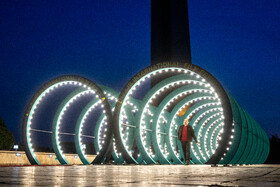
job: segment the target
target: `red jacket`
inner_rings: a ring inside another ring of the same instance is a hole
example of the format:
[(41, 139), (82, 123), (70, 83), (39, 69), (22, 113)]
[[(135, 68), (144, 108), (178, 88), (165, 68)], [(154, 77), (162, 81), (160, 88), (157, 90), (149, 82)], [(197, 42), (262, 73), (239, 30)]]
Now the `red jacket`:
[[(193, 137), (196, 143), (198, 142), (193, 129), (192, 126), (188, 125), (187, 127), (187, 131), (188, 141), (190, 141), (191, 143), (192, 139)], [(181, 125), (178, 130), (178, 137), (181, 142), (182, 137), (182, 133), (184, 125)]]

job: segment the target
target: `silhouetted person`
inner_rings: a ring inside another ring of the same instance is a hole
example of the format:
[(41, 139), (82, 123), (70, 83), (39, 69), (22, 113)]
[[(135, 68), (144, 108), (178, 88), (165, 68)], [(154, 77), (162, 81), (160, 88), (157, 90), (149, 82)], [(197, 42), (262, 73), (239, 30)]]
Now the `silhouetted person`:
[(193, 129), (192, 126), (188, 125), (189, 123), (188, 119), (187, 118), (184, 120), (184, 124), (179, 127), (178, 132), (178, 138), (181, 142), (184, 155), (186, 163), (186, 165), (189, 165), (190, 161), (190, 143), (192, 142), (192, 138), (194, 138), (195, 141), (198, 146), (199, 144), (196, 137)]

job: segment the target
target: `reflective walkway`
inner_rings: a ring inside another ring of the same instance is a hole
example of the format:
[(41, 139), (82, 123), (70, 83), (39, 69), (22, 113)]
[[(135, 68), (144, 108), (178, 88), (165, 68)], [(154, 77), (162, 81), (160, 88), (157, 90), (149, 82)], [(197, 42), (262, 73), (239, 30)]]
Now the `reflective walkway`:
[(213, 167), (206, 165), (192, 165), (188, 166), (180, 165), (151, 165), (147, 166), (127, 165), (122, 166), (112, 165), (100, 165), (98, 166), (38, 166), (16, 167), (0, 167), (0, 186), (14, 186), (18, 185), (25, 186), (94, 186), (179, 186), (183, 185), (192, 186), (206, 186), (210, 185), (227, 186), (280, 186), (280, 165), (253, 165), (249, 166)]

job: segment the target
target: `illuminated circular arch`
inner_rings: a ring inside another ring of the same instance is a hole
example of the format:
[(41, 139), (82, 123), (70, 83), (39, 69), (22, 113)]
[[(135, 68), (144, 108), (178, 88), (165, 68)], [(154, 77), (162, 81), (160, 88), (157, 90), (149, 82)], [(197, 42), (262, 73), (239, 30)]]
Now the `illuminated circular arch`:
[[(170, 95), (175, 95), (175, 99), (176, 98), (185, 94), (192, 91), (194, 92), (211, 91), (206, 89), (210, 86), (204, 82), (200, 82), (194, 79), (190, 76), (184, 75), (178, 75), (166, 79), (162, 81), (151, 89), (145, 96), (142, 102), (142, 106), (144, 107), (140, 109), (143, 110), (139, 113), (137, 122), (140, 127), (140, 122), (144, 123), (148, 120), (142, 122), (144, 117), (145, 119), (144, 113), (150, 110), (148, 105), (151, 101), (158, 93), (167, 88), (171, 88), (173, 85), (177, 85), (186, 83), (191, 84), (189, 83), (194, 83), (194, 85), (189, 85), (183, 86), (178, 89), (175, 89)], [(160, 106), (162, 103), (162, 101), (157, 109), (161, 111), (161, 112), (157, 111), (155, 114), (155, 122), (152, 128), (153, 132), (153, 146), (160, 163), (163, 164), (170, 164), (172, 159), (167, 158), (172, 150), (164, 148), (163, 145), (159, 146), (158, 139), (162, 140), (159, 136), (163, 134), (165, 135), (170, 133), (158, 132), (159, 124), (160, 124), (159, 119), (160, 117), (163, 118), (162, 113), (162, 109), (160, 110)], [(195, 93), (188, 98), (193, 98), (193, 100), (202, 100), (212, 98), (209, 96), (215, 96), (210, 94), (208, 95), (196, 96), (195, 97)], [(146, 151), (142, 154), (147, 156), (145, 156), (147, 163), (155, 163), (152, 157), (144, 147), (140, 149)], [(142, 146), (140, 140), (138, 146)], [(138, 130), (139, 138), (141, 132)], [(165, 137), (162, 138), (168, 140), (171, 140)], [(196, 87), (196, 83), (199, 87)], [(202, 87), (206, 84), (207, 86)], [(170, 97), (167, 96), (165, 99)], [(184, 105), (187, 103), (183, 103)]]
[[(56, 112), (55, 116), (53, 120), (52, 129), (52, 146), (59, 162), (64, 165), (65, 164), (69, 164), (64, 155), (60, 144), (59, 130), (62, 124), (61, 119), (62, 121), (63, 117), (64, 114), (72, 103), (74, 103), (76, 99), (86, 94), (95, 94), (94, 92), (83, 87), (77, 89), (68, 95), (62, 102), (58, 108)], [(77, 135), (80, 136), (80, 135), (81, 134)]]
[[(120, 93), (102, 85), (96, 85), (91, 81), (79, 76), (62, 76), (52, 80), (44, 85), (33, 97), (26, 110), (22, 131), (26, 154), (31, 164), (40, 164), (32, 147), (31, 136), (34, 131), (52, 133), (52, 144), (57, 158), (61, 164), (69, 164), (60, 146), (59, 139), (59, 134), (67, 134), (59, 131), (63, 115), (72, 104), (78, 98), (88, 94), (95, 96), (82, 110), (76, 123), (75, 132), (75, 147), (83, 164), (90, 164), (83, 150), (83, 137), (94, 138), (94, 145), (97, 155), (92, 164), (104, 163), (106, 154), (112, 154), (115, 164), (127, 163), (146, 164), (184, 164), (184, 157), (180, 141), (177, 136), (177, 130), (185, 118), (188, 118), (201, 144), (197, 146), (191, 143), (191, 163), (196, 164), (242, 164), (263, 163), (269, 154), (269, 141), (267, 135), (255, 120), (243, 109), (239, 105), (231, 95), (225, 91), (218, 81), (208, 72), (194, 64), (184, 64), (176, 63), (162, 63), (145, 68), (133, 77)], [(52, 130), (48, 131), (32, 128), (33, 118), (40, 103), (46, 95), (56, 89), (68, 85), (77, 85), (77, 89), (68, 94), (61, 103), (53, 120)], [(103, 111), (97, 120), (94, 131), (94, 136), (83, 135), (83, 129), (88, 115), (95, 110), (99, 106)], [(153, 86), (148, 88), (151, 82)]]
[[(24, 119), (23, 124), (22, 132), (25, 150), (27, 157), (32, 165), (36, 165), (40, 164), (33, 149), (31, 140), (32, 130), (32, 118), (36, 111), (36, 109), (47, 94), (51, 92), (57, 88), (63, 86), (72, 85), (76, 85), (81, 87), (85, 92), (95, 94), (97, 98), (103, 107), (103, 113), (106, 115), (108, 123), (108, 129), (106, 132), (106, 137), (104, 140), (104, 145), (95, 158), (92, 163), (96, 164), (101, 163), (108, 150), (108, 146), (112, 140), (112, 135), (111, 137), (112, 130), (111, 126), (112, 122), (112, 118), (111, 107), (101, 88), (93, 82), (83, 77), (75, 75), (68, 75), (66, 76), (61, 76), (54, 79), (48, 82), (41, 87), (35, 94), (29, 103), (26, 110)], [(68, 163), (64, 158), (62, 153), (59, 147), (58, 138), (58, 131), (57, 124), (59, 123), (53, 123), (53, 134), (52, 138), (53, 144), (58, 147), (53, 147), (55, 151), (57, 157), (61, 164), (66, 164)], [(65, 105), (61, 105), (62, 109), (67, 106)], [(69, 105), (69, 100), (67, 102)], [(56, 119), (53, 120), (56, 121)]]
[[(192, 103), (199, 98), (202, 98), (206, 96), (208, 96), (203, 93), (199, 93), (191, 96), (184, 99), (180, 102), (174, 108), (171, 113), (172, 118), (170, 120), (167, 125), (168, 131), (170, 132), (172, 124), (173, 124), (174, 127), (176, 115), (183, 106), (188, 105)], [(219, 107), (220, 107), (219, 104), (216, 104), (216, 99), (208, 100), (202, 101), (191, 106), (188, 111), (184, 114), (183, 118), (184, 120), (187, 116), (191, 116), (194, 115), (194, 117), (197, 116), (193, 114), (195, 114), (204, 109), (206, 109), (212, 106)], [(199, 150), (197, 146), (193, 147), (195, 146), (191, 145), (191, 154), (194, 163), (199, 163), (201, 164), (206, 162), (200, 160), (204, 159), (203, 158), (203, 154), (201, 150)], [(168, 143), (172, 141), (167, 141), (168, 148), (169, 147), (171, 147), (171, 144)], [(174, 146), (173, 148), (170, 148), (171, 152), (171, 154), (174, 150)], [(182, 152), (181, 155), (179, 155), (181, 162), (182, 160)], [(193, 120), (190, 120), (190, 123), (193, 123)], [(181, 124), (183, 123), (181, 119)], [(195, 125), (192, 126), (195, 128)], [(199, 134), (196, 136), (199, 137)], [(177, 158), (172, 157), (175, 159)]]
[[(160, 117), (169, 104), (173, 102), (177, 97), (181, 96), (181, 97), (191, 93), (196, 94), (200, 91), (207, 91), (202, 88), (199, 88), (199, 86), (187, 85), (180, 87), (180, 88), (173, 91), (163, 99), (163, 100), (158, 107), (159, 111), (155, 114), (155, 124), (153, 127), (154, 132), (156, 132), (156, 129), (159, 123), (158, 122)], [(172, 148), (175, 144), (174, 143), (171, 147), (170, 144), (167, 144), (168, 149), (170, 154), (170, 157), (168, 158), (162, 158), (163, 161), (161, 162), (165, 162), (165, 159), (168, 159), (168, 163), (178, 163), (176, 164), (182, 163), (180, 159), (174, 158), (176, 157), (173, 153)], [(157, 154), (162, 154), (159, 148), (156, 136), (156, 133), (153, 139), (153, 145), (155, 145), (155, 150), (159, 153)], [(183, 106), (189, 103), (186, 100), (184, 103), (183, 101)], [(169, 129), (169, 122), (167, 122), (167, 129)], [(177, 136), (171, 135), (172, 137), (177, 139)], [(191, 97), (188, 97), (188, 99), (191, 103)], [(169, 143), (170, 139), (167, 139), (167, 143), (168, 141)], [(172, 140), (171, 140), (171, 144), (172, 144)], [(162, 157), (163, 155), (159, 156)], [(180, 155), (176, 155), (179, 156), (180, 158)], [(177, 107), (179, 104), (176, 106)]]
[[(141, 71), (131, 79), (125, 87), (120, 94), (116, 108), (114, 114), (114, 133), (123, 157), (127, 163), (138, 163), (131, 155), (124, 145), (123, 136), (122, 132), (120, 130), (124, 116), (124, 113), (123, 113), (131, 95), (143, 81), (150, 77), (153, 77), (158, 74), (162, 74), (170, 72), (178, 72), (173, 75), (178, 75), (186, 73), (196, 76), (196, 79), (199, 79), (201, 83), (205, 81), (211, 86), (213, 90), (219, 98), (223, 109), (224, 121), (224, 128), (223, 139), (227, 142), (226, 140), (229, 140), (228, 134), (232, 134), (231, 129), (233, 128), (232, 123), (231, 107), (226, 93), (220, 84), (211, 74), (199, 67), (191, 64), (169, 63), (164, 63), (151, 66)], [(221, 158), (227, 151), (226, 150), (228, 143), (224, 143), (224, 145), (219, 146), (214, 155), (206, 162), (211, 163), (218, 162)], [(141, 134), (136, 137), (139, 142), (145, 147)], [(136, 125), (140, 125), (138, 127), (141, 131), (141, 124), (136, 123)]]

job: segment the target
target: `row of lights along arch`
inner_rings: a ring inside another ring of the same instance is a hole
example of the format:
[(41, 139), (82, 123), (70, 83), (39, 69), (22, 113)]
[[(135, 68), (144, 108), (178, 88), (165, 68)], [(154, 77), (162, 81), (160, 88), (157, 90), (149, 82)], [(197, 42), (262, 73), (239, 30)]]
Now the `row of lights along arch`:
[[(200, 144), (191, 144), (191, 163), (198, 164), (252, 164), (263, 163), (267, 158), (269, 151), (269, 143), (267, 135), (249, 114), (240, 107), (230, 94), (226, 92), (217, 80), (209, 73), (203, 69), (193, 64), (167, 63), (162, 63), (143, 69), (131, 79), (120, 93), (101, 85), (97, 85), (93, 82), (80, 76), (61, 76), (45, 84), (33, 97), (27, 108), (23, 126), (23, 136), (27, 156), (31, 164), (40, 164), (33, 147), (32, 135), (37, 132), (44, 133), (41, 126), (32, 124), (36, 122), (35, 118), (41, 118), (35, 114), (43, 100), (47, 100), (47, 96), (59, 88), (72, 86), (74, 88), (63, 100), (57, 108), (52, 123), (51, 132), (53, 149), (57, 158), (61, 164), (69, 164), (63, 152), (63, 148), (60, 142), (60, 138), (65, 132), (59, 131), (63, 125), (64, 115), (74, 102), (79, 102), (79, 98), (88, 95), (92, 97), (80, 113), (76, 123), (74, 132), (75, 148), (77, 153), (83, 164), (97, 164), (104, 163), (106, 155), (111, 153), (116, 164), (126, 163), (147, 164), (184, 164), (184, 158), (181, 145), (177, 137), (177, 129), (187, 117), (194, 129)], [(90, 114), (97, 112), (98, 107), (100, 111), (95, 124), (93, 135), (94, 142), (93, 146), (96, 151), (96, 156), (94, 160), (89, 160), (83, 148), (83, 137), (89, 137), (83, 129)], [(162, 80), (150, 88), (151, 82), (158, 79)]]

